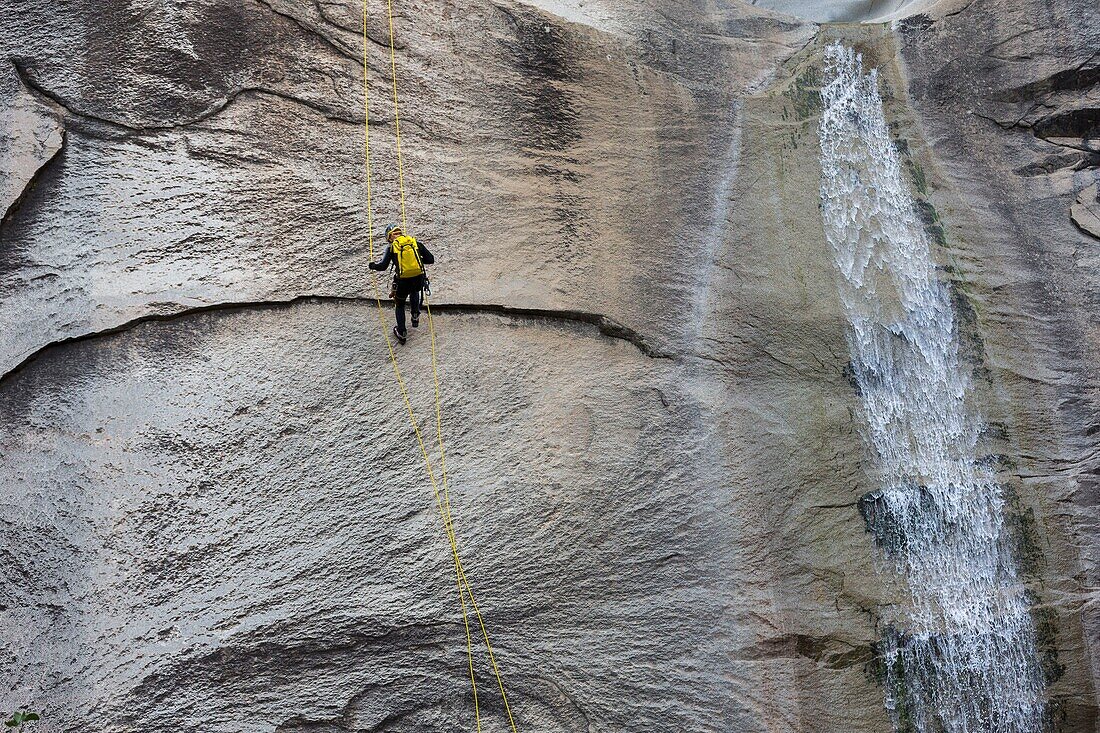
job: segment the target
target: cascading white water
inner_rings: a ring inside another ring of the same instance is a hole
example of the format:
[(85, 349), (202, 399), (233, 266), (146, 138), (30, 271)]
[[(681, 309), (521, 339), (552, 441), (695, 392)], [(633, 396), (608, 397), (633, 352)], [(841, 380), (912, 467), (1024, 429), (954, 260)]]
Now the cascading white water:
[(883, 640), (886, 700), (897, 730), (925, 733), (1028, 733), (1044, 729), (1044, 684), (1027, 594), (1019, 578), (1004, 518), (1004, 493), (990, 470), (977, 462), (981, 420), (972, 406), (968, 371), (960, 362), (958, 334), (948, 289), (937, 277), (929, 239), (920, 221), (885, 120), (876, 71), (863, 72), (861, 56), (837, 43), (827, 49), (820, 132), (822, 152), (821, 202), (826, 235), (835, 255), (840, 292), (850, 325), (848, 334), (853, 374), (862, 399), (866, 440), (873, 453), (878, 489), (860, 503), (869, 527), (909, 590), (909, 604), (886, 621), (891, 625)]

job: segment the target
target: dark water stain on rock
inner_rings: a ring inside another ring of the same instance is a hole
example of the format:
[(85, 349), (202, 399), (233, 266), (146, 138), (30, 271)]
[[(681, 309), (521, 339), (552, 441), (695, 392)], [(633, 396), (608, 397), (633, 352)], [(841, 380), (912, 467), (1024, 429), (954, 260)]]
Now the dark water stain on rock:
[[(218, 2), (188, 8), (170, 4), (160, 7), (142, 7), (90, 4), (83, 9), (85, 28), (84, 55), (91, 70), (96, 71), (83, 83), (85, 103), (100, 109), (98, 113), (139, 126), (173, 125), (206, 112), (243, 83), (271, 48), (288, 41), (275, 32), (259, 9), (249, 11), (244, 3)], [(150, 73), (139, 75), (126, 72), (132, 69), (149, 69)]]
[(935, 21), (927, 14), (923, 12), (897, 20), (896, 25), (899, 33), (910, 39), (919, 36), (930, 29), (935, 25)]
[(553, 212), (558, 223), (558, 232), (568, 239), (574, 239), (588, 223), (583, 214), (583, 201), (577, 193), (584, 176), (569, 168), (544, 164), (539, 164), (534, 167), (535, 172), (553, 181), (555, 190), (550, 195), (556, 205)]
[(513, 97), (510, 102), (513, 133), (516, 143), (522, 147), (545, 151), (561, 152), (581, 138), (578, 112), (567, 88), (569, 84), (579, 81), (580, 75), (567, 39), (561, 30), (543, 19), (508, 14), (515, 34), (514, 40), (502, 43), (507, 60), (522, 76), (518, 97)]

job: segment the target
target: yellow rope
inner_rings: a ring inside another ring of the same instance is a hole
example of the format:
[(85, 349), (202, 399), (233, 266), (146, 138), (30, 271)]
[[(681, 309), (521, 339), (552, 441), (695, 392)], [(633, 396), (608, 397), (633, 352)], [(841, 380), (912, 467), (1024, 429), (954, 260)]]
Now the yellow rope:
[[(437, 428), (446, 511), (444, 515), (444, 523), (455, 552), (456, 569), (465, 586), (481, 628), (487, 651), (512, 731), (517, 732), (497, 663), (482, 616), (473, 594), (472, 588), (466, 579), (458, 554), (450, 507), (449, 494), (446, 476), (445, 455), (441, 425), (441, 405), (440, 386), (436, 353), (436, 337), (429, 299), (425, 295), (424, 302), (428, 318), (431, 340), (431, 354), (435, 387), (435, 404), (437, 420)], [(393, 0), (387, 0), (392, 90), (394, 104), (396, 153), (398, 168), (398, 181), (402, 231), (407, 234), (407, 224), (403, 170), (403, 156), (401, 143), (399, 102), (397, 81)]]
[[(433, 373), (437, 437), (440, 450), (442, 493), (409, 398), (408, 390), (398, 365), (392, 341), (389, 336), (379, 294), (376, 276), (371, 276), (379, 320), (387, 345), (396, 379), (422, 454), (451, 549), (467, 638), (467, 650), (474, 702), (477, 731), (481, 730), (479, 705), (473, 663), (471, 637), (465, 595), (468, 597), (478, 622), (510, 726), (513, 733), (517, 730), (484, 620), (461, 562), (450, 504), (442, 428), (442, 405), (434, 322), (428, 298), (424, 298), (431, 340), (431, 356)], [(392, 0), (387, 0), (392, 87), (395, 113), (395, 136), (402, 229), (407, 232), (407, 223), (403, 176), (403, 159), (400, 135), (400, 120), (396, 70), (395, 36)], [(363, 0), (363, 62), (364, 70), (365, 144), (367, 176), (367, 195), (369, 242), (370, 258), (374, 260), (373, 240), (374, 236), (371, 201), (369, 142), (369, 121), (366, 117), (369, 110), (367, 71), (367, 5)]]
[[(374, 261), (373, 242), (374, 238), (369, 139), (369, 94), (367, 49), (369, 42), (367, 34), (367, 0), (363, 0), (362, 7), (363, 78), (364, 96), (364, 137), (367, 197), (368, 241), (370, 261)], [(393, 344), (386, 327), (385, 318), (378, 289), (377, 276), (372, 273), (372, 285), (377, 307), (376, 311), (387, 345), (395, 375), (428, 469), (437, 503), (442, 514), (444, 510), (425, 446), (421, 437), (405, 384), (396, 360)], [(469, 619), (463, 591), (464, 574), (461, 569), (455, 538), (452, 530), (448, 528), (447, 532), (455, 566), (457, 587), (467, 643), (468, 664), (475, 710), (476, 731), (481, 732), (480, 716)], [(444, 525), (449, 525), (449, 501)], [(433, 349), (433, 364), (436, 356)]]
[(395, 32), (392, 0), (387, 0), (387, 5), (389, 29), (389, 46), (391, 66), (392, 89), (393, 93), (395, 124), (396, 153), (398, 168), (398, 181), (400, 201), (400, 208), (402, 231), (407, 233), (407, 225), (403, 177), (403, 164), (401, 143), (396, 64), (395, 45)]

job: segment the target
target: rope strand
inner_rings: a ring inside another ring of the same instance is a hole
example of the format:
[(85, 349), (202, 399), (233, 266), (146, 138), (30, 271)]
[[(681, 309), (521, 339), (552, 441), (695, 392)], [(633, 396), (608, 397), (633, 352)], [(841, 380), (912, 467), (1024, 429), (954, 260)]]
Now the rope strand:
[(392, 89), (393, 93), (395, 124), (396, 153), (398, 168), (398, 183), (400, 199), (400, 210), (402, 231), (407, 233), (407, 226), (403, 174), (403, 162), (401, 142), (396, 63), (395, 44), (395, 30), (392, 0), (387, 0), (387, 7), (389, 27), (389, 46), (391, 66)]
[[(362, 9), (363, 82), (364, 92), (364, 143), (366, 178), (368, 233), (368, 245), (370, 261), (374, 261), (374, 237), (369, 137), (369, 94), (367, 49), (369, 42), (367, 34), (367, 0), (363, 0)], [(448, 525), (447, 532), (454, 562), (456, 582), (466, 638), (468, 664), (474, 705), (476, 732), (481, 733), (480, 713), (472, 647), (472, 638), (463, 587), (465, 575), (462, 571), (453, 531)], [(396, 378), (422, 449), (440, 511), (443, 513), (443, 504), (440, 499), (428, 456), (421, 439), (406, 387), (396, 360), (393, 344), (386, 327), (376, 275), (372, 271), (371, 280), (377, 308), (377, 312)], [(449, 503), (446, 518), (449, 519)], [(433, 348), (433, 363), (436, 358)], [(404, 206), (402, 193), (402, 214)], [(471, 605), (474, 599), (471, 593)], [(445, 520), (445, 525), (451, 524)]]
[[(431, 351), (436, 417), (436, 431), (440, 454), (441, 482), (437, 478), (410, 399), (408, 389), (397, 362), (393, 342), (387, 330), (376, 276), (372, 275), (372, 286), (376, 301), (378, 318), (383, 331), (396, 380), (419, 446), (429, 477), (451, 550), (467, 639), (468, 662), (474, 701), (476, 729), (481, 732), (480, 710), (472, 650), (472, 640), (466, 601), (467, 597), (477, 620), (512, 732), (518, 733), (506, 694), (496, 657), (491, 645), (486, 625), (462, 563), (458, 549), (450, 499), (442, 427), (442, 404), (437, 352), (437, 340), (429, 299), (424, 297), (431, 341)], [(402, 230), (407, 232), (407, 223), (396, 65), (395, 30), (392, 0), (387, 0), (391, 73), (395, 120), (395, 135), (401, 220)], [(367, 4), (363, 1), (364, 131), (367, 183), (368, 235), (370, 258), (374, 260), (369, 139), (369, 96), (367, 74)]]

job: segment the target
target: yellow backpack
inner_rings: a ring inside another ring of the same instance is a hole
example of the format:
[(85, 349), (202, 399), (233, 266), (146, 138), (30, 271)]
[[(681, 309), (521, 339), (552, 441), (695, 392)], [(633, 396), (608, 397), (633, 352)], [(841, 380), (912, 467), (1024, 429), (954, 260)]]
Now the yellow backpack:
[(402, 279), (423, 275), (425, 271), (419, 255), (419, 247), (417, 241), (412, 237), (401, 235), (393, 240), (392, 249), (397, 268), (397, 278)]

